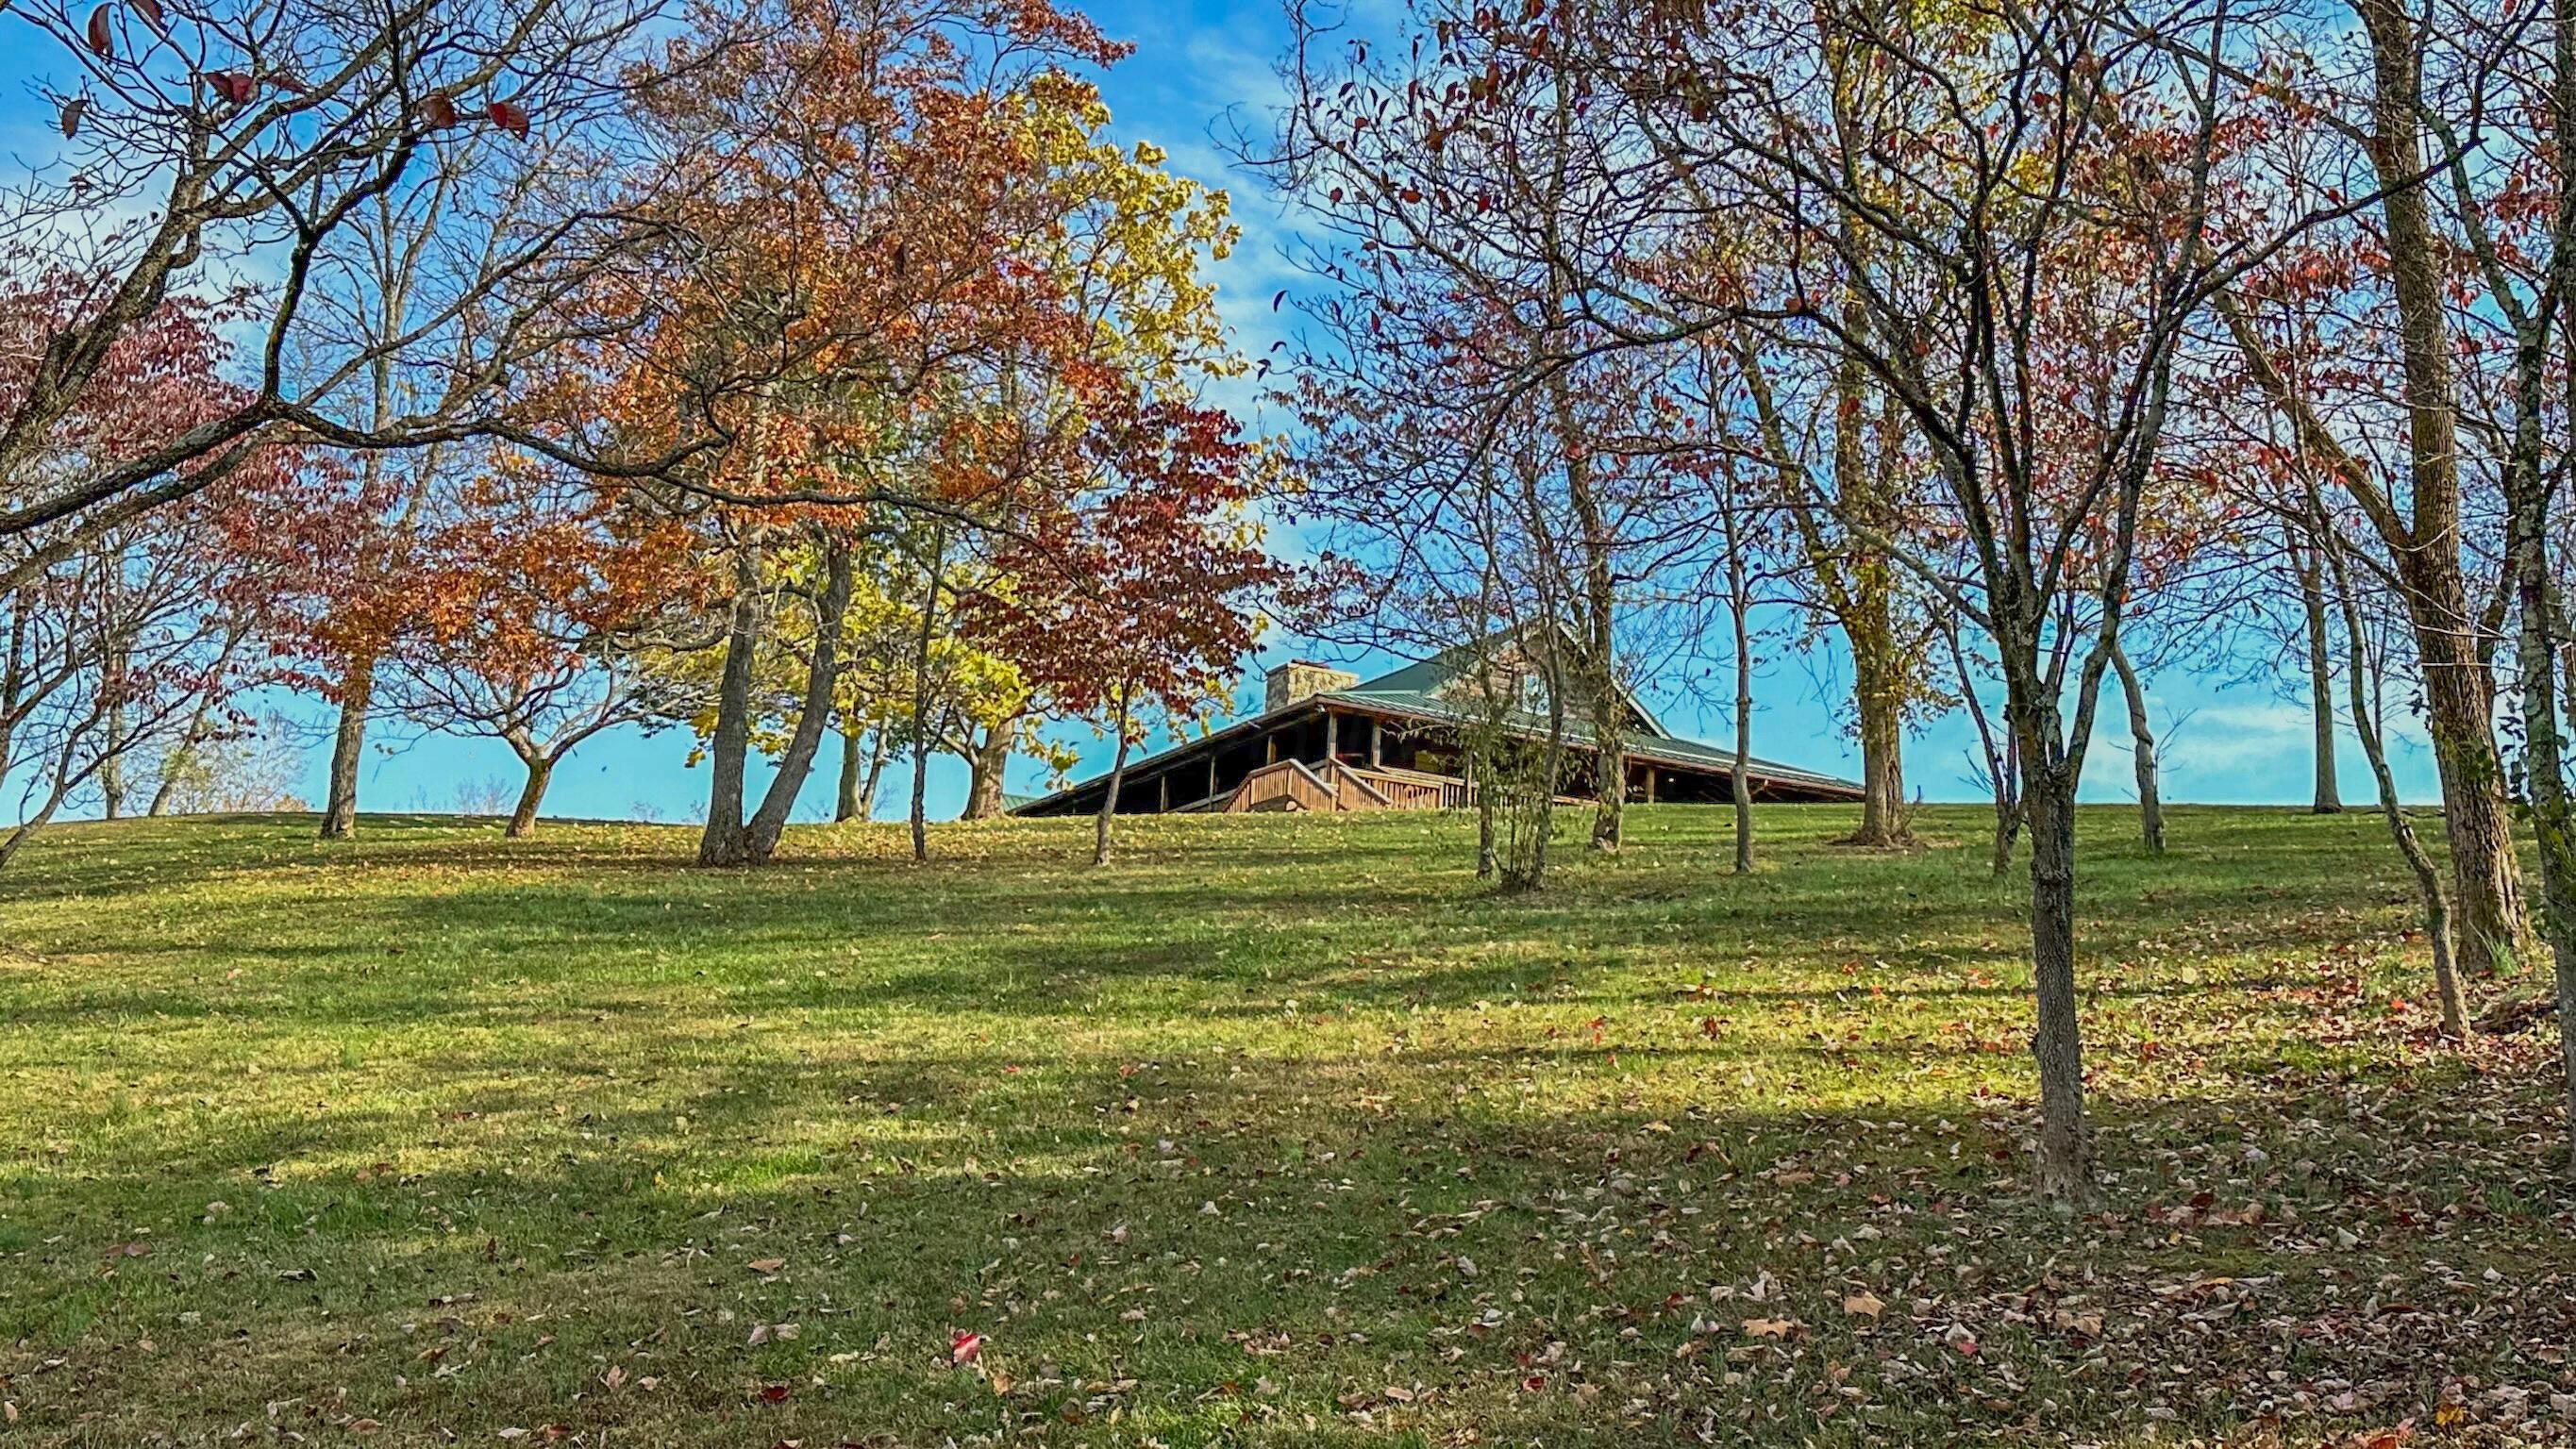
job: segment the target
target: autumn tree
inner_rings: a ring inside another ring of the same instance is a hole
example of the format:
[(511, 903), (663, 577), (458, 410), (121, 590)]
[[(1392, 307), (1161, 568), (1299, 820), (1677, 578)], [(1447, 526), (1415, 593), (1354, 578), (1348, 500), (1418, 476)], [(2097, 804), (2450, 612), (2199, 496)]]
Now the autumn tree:
[[(305, 461), (290, 449), (261, 445), (170, 506), (93, 527), (67, 520), (0, 538), (0, 631), (0, 778), (20, 787), (19, 823), (0, 843), (1, 864), (70, 801), (93, 797), (109, 817), (129, 812), (142, 778), (134, 765), (186, 749), (230, 724), (230, 697), (265, 674), (265, 658), (245, 644), (246, 616), (237, 606), (248, 578), (231, 546), (230, 519), (286, 489)], [(26, 449), (8, 485), (33, 495), (68, 479), (106, 471), (240, 405), (244, 389), (225, 375), (232, 354), (222, 335), (236, 315), (229, 305), (188, 298), (165, 302), (114, 341), (80, 390)], [(59, 268), (0, 289), (0, 408), (17, 401), (39, 383), (49, 342), (78, 331), (95, 303), (93, 279)]]
[[(738, 864), (767, 858), (814, 758), (844, 667), (858, 555), (869, 539), (926, 519), (964, 536), (1011, 537), (1082, 481), (1100, 407), (1195, 366), (1216, 335), (1207, 289), (1187, 269), (1230, 229), (1195, 186), (1155, 175), (1158, 154), (1104, 145), (1105, 107), (1073, 68), (1111, 64), (1124, 53), (1079, 16), (1038, 5), (1001, 13), (955, 4), (833, 4), (786, 0), (762, 13), (762, 43), (733, 51), (689, 35), (675, 43), (667, 69), (686, 78), (650, 95), (645, 130), (687, 183), (672, 194), (670, 224), (698, 244), (685, 269), (629, 283), (652, 297), (653, 325), (598, 348), (611, 399), (600, 426), (647, 436), (685, 430), (663, 419), (672, 395), (691, 399), (726, 443), (671, 475), (667, 487), (696, 503), (703, 546), (730, 574), (709, 750), (711, 801), (701, 859)], [(775, 772), (755, 809), (742, 791), (764, 637), (809, 640)]]
[(1092, 864), (1108, 863), (1126, 759), (1158, 720), (1176, 726), (1204, 719), (1227, 701), (1227, 682), (1254, 643), (1258, 607), (1285, 575), (1262, 545), (1247, 506), (1269, 486), (1263, 456), (1225, 412), (1176, 399), (1141, 397), (1104, 421), (1090, 446), (1090, 485), (1038, 516), (998, 560), (1017, 586), (972, 598), (973, 628), (1019, 665), (1059, 717), (1089, 722), (1112, 742), (1112, 763), (1095, 828)]
[(454, 500), (451, 513), (421, 520), (413, 559), (424, 603), (409, 628), (373, 661), (378, 706), (423, 730), (499, 740), (519, 759), (525, 776), (504, 832), (516, 838), (532, 833), (554, 771), (571, 749), (605, 731), (653, 717), (633, 636), (703, 588), (684, 526), (644, 509), (637, 494), (594, 488), (589, 481), (519, 455), (503, 454)]

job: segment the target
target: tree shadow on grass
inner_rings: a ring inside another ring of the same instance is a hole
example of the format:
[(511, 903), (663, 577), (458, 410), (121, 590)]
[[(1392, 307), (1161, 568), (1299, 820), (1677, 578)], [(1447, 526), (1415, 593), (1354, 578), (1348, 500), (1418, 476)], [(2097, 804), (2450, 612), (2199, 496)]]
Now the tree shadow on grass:
[[(2539, 1082), (2497, 1079), (2438, 1103), (2380, 1091), (2358, 1119), (2350, 1082), (2287, 1082), (2228, 1095), (2107, 1101), (2101, 1144), (2115, 1211), (2070, 1221), (2021, 1197), (2022, 1106), (1805, 1112), (1694, 1104), (1578, 1110), (1536, 1100), (1386, 1098), (1371, 1087), (1443, 1081), (1455, 1063), (1399, 1052), (1381, 1059), (1053, 1060), (1042, 1083), (988, 1077), (984, 1098), (960, 1100), (959, 1063), (928, 1054), (867, 1069), (930, 1090), (894, 1107), (848, 1099), (831, 1067), (698, 1075), (613, 1103), (619, 1083), (420, 1086), (416, 1107), (351, 1110), (237, 1134), (230, 1160), (101, 1149), (78, 1174), (41, 1174), (4, 1220), (56, 1238), (14, 1249), (1, 1365), (34, 1443), (185, 1443), (276, 1420), (314, 1434), (371, 1417), (400, 1443), (552, 1424), (644, 1443), (717, 1446), (880, 1431), (905, 1444), (1037, 1425), (1068, 1441), (1223, 1432), (1239, 1443), (1379, 1440), (1390, 1435), (1542, 1442), (1971, 1443), (2046, 1433), (2120, 1444), (2171, 1431), (2244, 1432), (2281, 1413), (2309, 1437), (2426, 1414), (2451, 1382), (2560, 1386), (2567, 1372), (2528, 1352), (2576, 1332), (2564, 1286), (2576, 1272), (2562, 1202), (2504, 1209), (2546, 1163), (2479, 1128), (2545, 1109)], [(949, 1365), (955, 1330), (988, 1335), (981, 1367), (1012, 1382)]]

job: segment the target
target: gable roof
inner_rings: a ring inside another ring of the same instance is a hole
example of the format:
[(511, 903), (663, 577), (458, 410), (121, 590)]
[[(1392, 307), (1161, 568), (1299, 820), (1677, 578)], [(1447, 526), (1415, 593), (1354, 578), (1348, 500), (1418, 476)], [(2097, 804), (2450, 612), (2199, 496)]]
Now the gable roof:
[[(1498, 642), (1518, 632), (1508, 627), (1471, 644), (1455, 646), (1332, 694), (1345, 698), (1381, 698), (1398, 703), (1408, 699), (1439, 701), (1444, 688), (1466, 677), (1475, 663), (1496, 654)], [(1659, 740), (1676, 738), (1624, 683), (1615, 686), (1641, 727), (1630, 735)], [(1555, 626), (1562, 647), (1581, 654), (1589, 648), (1560, 622)], [(1449, 717), (1464, 719), (1465, 713), (1445, 704), (1440, 706)]]

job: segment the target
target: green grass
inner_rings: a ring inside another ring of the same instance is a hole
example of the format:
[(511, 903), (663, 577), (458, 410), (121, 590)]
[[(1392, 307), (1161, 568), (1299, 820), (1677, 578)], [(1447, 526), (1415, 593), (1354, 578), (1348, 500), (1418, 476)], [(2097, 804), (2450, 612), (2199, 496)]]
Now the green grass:
[[(2030, 1099), (2021, 885), (1986, 876), (1980, 811), (1930, 811), (1927, 850), (1898, 857), (1836, 848), (1846, 809), (1766, 808), (1763, 871), (1726, 877), (1723, 810), (1642, 808), (1622, 857), (1569, 863), (1544, 895), (1496, 900), (1467, 873), (1469, 824), (1438, 816), (1139, 818), (1107, 870), (1077, 868), (1085, 821), (941, 828), (932, 867), (906, 864), (896, 826), (799, 829), (778, 867), (738, 874), (687, 868), (685, 829), (554, 825), (528, 843), (443, 818), (369, 817), (356, 844), (323, 846), (300, 817), (63, 827), (0, 877), (0, 1402), (0, 1445), (231, 1442), (770, 1446), (995, 1444), (2329, 1442), (2414, 1419), (2417, 1436), (2557, 1440), (2575, 1407), (2576, 1249), (2547, 1031), (2455, 1050), (2434, 1042), (2401, 867), (2373, 817), (2178, 809), (2170, 856), (2144, 858), (2126, 810), (2084, 817), (2085, 1026), (2109, 1211), (2070, 1221), (2025, 1198)], [(977, 1362), (950, 1366), (956, 1331), (988, 1336)]]

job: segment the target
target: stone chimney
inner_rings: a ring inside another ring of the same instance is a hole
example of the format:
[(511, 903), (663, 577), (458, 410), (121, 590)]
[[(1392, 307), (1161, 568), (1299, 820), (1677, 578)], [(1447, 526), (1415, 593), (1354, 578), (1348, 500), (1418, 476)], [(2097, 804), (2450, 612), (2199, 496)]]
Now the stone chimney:
[(1263, 713), (1273, 712), (1320, 693), (1348, 688), (1358, 682), (1357, 674), (1308, 660), (1295, 659), (1274, 667), (1267, 672)]

